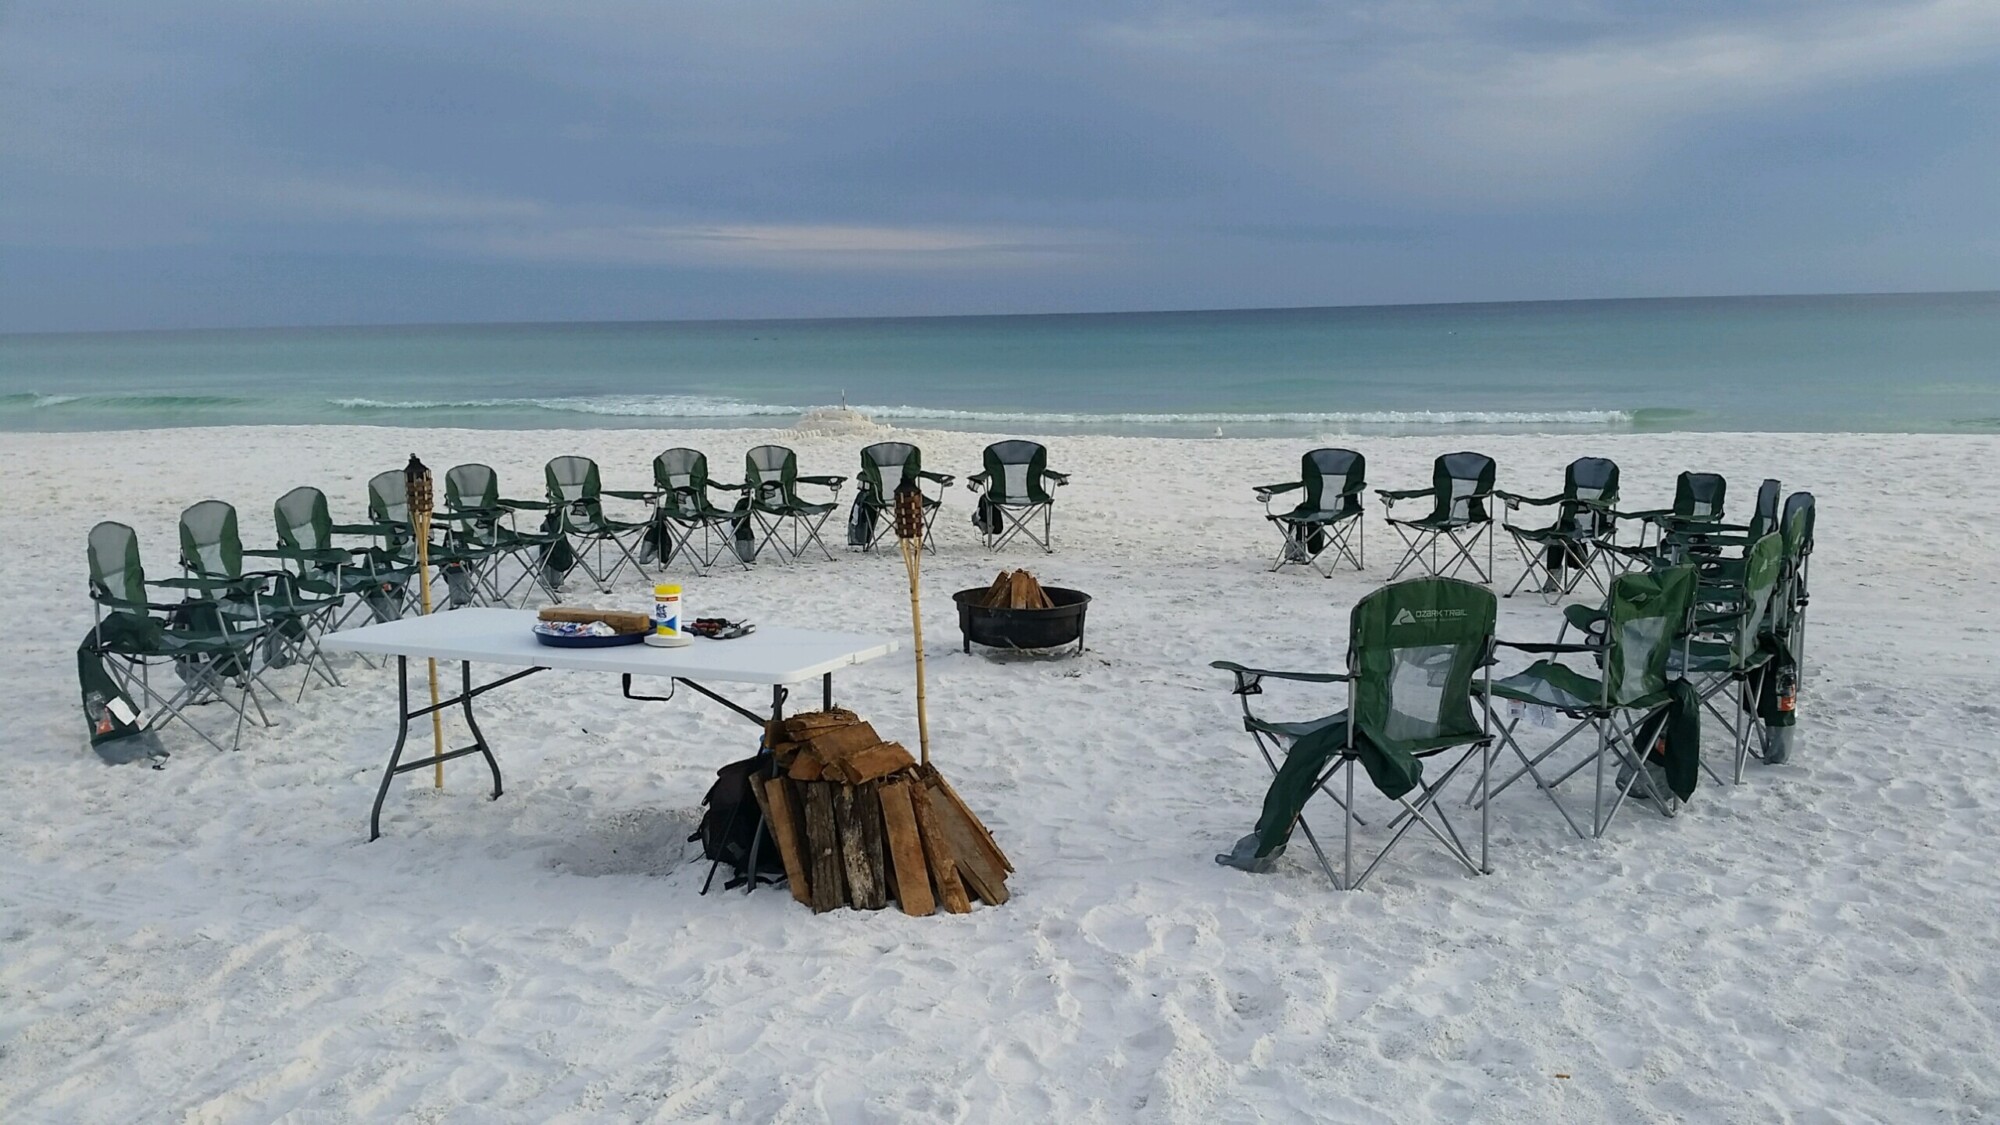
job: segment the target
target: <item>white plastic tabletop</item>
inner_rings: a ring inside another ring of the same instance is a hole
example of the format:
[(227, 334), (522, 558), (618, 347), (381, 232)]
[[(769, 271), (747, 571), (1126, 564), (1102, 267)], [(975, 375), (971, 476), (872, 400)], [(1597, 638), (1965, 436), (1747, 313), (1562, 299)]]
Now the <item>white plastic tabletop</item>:
[(769, 685), (795, 684), (898, 651), (898, 642), (891, 638), (763, 625), (747, 636), (723, 641), (694, 638), (686, 648), (660, 648), (639, 644), (600, 648), (559, 648), (540, 644), (531, 633), (537, 617), (534, 611), (491, 608), (467, 608), (338, 631), (323, 638), (326, 650), (439, 659), (506, 666), (602, 672)]

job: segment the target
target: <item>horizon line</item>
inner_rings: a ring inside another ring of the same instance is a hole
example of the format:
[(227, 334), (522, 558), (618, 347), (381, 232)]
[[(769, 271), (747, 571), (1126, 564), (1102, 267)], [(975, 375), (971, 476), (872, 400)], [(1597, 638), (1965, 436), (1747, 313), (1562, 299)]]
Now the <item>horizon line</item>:
[(1494, 308), (1597, 304), (1686, 304), (1707, 302), (1849, 300), (1884, 298), (2000, 297), (2000, 289), (1855, 291), (1800, 293), (1765, 293), (1409, 302), (1148, 309), (1139, 308), (1059, 311), (800, 316), (699, 317), (644, 319), (405, 321), (198, 326), (39, 331), (0, 331), (0, 338), (123, 336), (312, 331), (412, 330), (477, 328), (633, 327), (671, 325), (833, 324), (914, 321), (1077, 319), (1120, 317), (1219, 315), (1468, 308)]

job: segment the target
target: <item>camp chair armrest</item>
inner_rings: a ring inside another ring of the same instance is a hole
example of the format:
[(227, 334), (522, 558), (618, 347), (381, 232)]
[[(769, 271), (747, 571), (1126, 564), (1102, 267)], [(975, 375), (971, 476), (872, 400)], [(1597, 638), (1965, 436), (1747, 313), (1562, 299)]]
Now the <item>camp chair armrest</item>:
[(988, 478), (987, 472), (982, 471), (966, 477), (969, 490), (976, 491), (986, 486)]
[(278, 547), (265, 550), (245, 550), (244, 555), (251, 556), (287, 559), (300, 562), (324, 565), (345, 565), (354, 552), (366, 548), (350, 548), (332, 547), (313, 549), (289, 547)]
[(1256, 486), (1252, 489), (1259, 500), (1267, 502), (1274, 496), (1288, 492), (1298, 490), (1304, 487), (1304, 481), (1294, 481), (1285, 483)]
[(329, 529), (336, 534), (374, 534), (374, 536), (392, 536), (392, 534), (410, 534), (410, 524), (400, 524), (400, 522), (337, 522)]
[(920, 470), (918, 474), (922, 478), (930, 480), (938, 484), (942, 487), (949, 487), (955, 483), (953, 475)]
[(1650, 522), (1658, 522), (1674, 515), (1671, 509), (1624, 510), (1615, 509), (1609, 509), (1612, 515), (1622, 519), (1632, 519)]
[(1376, 489), (1376, 494), (1387, 504), (1392, 504), (1396, 500), (1430, 496), (1434, 495), (1434, 488), (1421, 488), (1401, 490)]
[(246, 590), (262, 584), (263, 577), (261, 573), (255, 578), (247, 574), (240, 578), (204, 577), (187, 577), (147, 580), (146, 585), (167, 589), (203, 591), (220, 590)]
[(1238, 678), (1254, 680), (1267, 677), (1299, 682), (1320, 683), (1346, 682), (1352, 678), (1350, 674), (1275, 670), (1246, 667), (1229, 661), (1212, 661), (1210, 667), (1234, 673)]
[(838, 490), (843, 486), (847, 479), (845, 476), (802, 476), (795, 477), (798, 483), (815, 485)]
[(602, 489), (600, 495), (623, 499), (645, 501), (653, 501), (661, 494), (661, 490), (636, 490)]
[[(93, 592), (92, 599), (95, 603), (117, 610), (130, 611), (151, 611), (170, 612), (180, 609), (181, 605), (170, 603), (133, 602), (105, 593)], [(149, 581), (147, 585), (155, 585)]]
[(1493, 643), (1497, 646), (1525, 652), (1545, 654), (1580, 653), (1594, 653), (1600, 651), (1600, 646), (1562, 643), (1524, 643), (1510, 642), (1496, 639)]
[(1068, 474), (1050, 470), (1044, 470), (1043, 474), (1044, 478), (1052, 481), (1059, 486), (1065, 486), (1070, 482), (1070, 478)]
[(706, 483), (709, 488), (726, 492), (735, 492), (739, 493), (744, 490), (744, 484), (711, 480)]
[(1523, 505), (1538, 506), (1547, 506), (1561, 503), (1567, 498), (1561, 494), (1542, 497), (1532, 497), (1497, 489), (1490, 494), (1506, 502), (1508, 508), (1516, 508)]

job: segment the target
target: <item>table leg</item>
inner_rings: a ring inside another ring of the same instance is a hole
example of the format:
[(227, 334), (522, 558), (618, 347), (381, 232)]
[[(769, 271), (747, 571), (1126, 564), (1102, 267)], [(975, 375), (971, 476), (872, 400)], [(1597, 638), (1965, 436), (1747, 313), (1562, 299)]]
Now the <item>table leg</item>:
[[(473, 754), (483, 755), (493, 779), (492, 799), (497, 799), (503, 792), (502, 776), (497, 761), (473, 716), (472, 701), (477, 695), (547, 669), (535, 666), (474, 688), (471, 683), (470, 664), (462, 662), (462, 694), (413, 711), (409, 704), (408, 657), (399, 655), (397, 659), (399, 720), (397, 738), (371, 810), (369, 841), (380, 839), (380, 817), (393, 777)], [(402, 760), (411, 721), (451, 707), (460, 707), (473, 738), (472, 744), (407, 762)]]
[(823, 696), (823, 710), (830, 712), (833, 708), (833, 679), (832, 672), (824, 673), (822, 678)]
[[(762, 839), (767, 829), (767, 821), (760, 802), (758, 806), (758, 826), (753, 836), (748, 862), (748, 871), (745, 883), (745, 894), (752, 893), (759, 881), (757, 862)], [(789, 691), (781, 685), (774, 685), (772, 697), (771, 728), (775, 729), (783, 722), (785, 704)], [(772, 753), (768, 776), (774, 779), (777, 775), (775, 755)], [(830, 674), (827, 678), (830, 685)]]

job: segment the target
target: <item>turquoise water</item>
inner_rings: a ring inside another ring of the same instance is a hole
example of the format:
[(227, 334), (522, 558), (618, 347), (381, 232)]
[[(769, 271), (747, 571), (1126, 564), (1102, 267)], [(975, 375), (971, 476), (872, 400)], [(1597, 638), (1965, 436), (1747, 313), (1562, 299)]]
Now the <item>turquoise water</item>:
[(1939, 295), (1604, 301), (1209, 312), (900, 319), (398, 327), (0, 336), (0, 429), (63, 430), (228, 424), (342, 423), (510, 428), (785, 424), (806, 407), (843, 402), (902, 424), (968, 429), (1251, 436), (1348, 432), (1710, 430), (1993, 432), (2000, 429), (2000, 293)]

